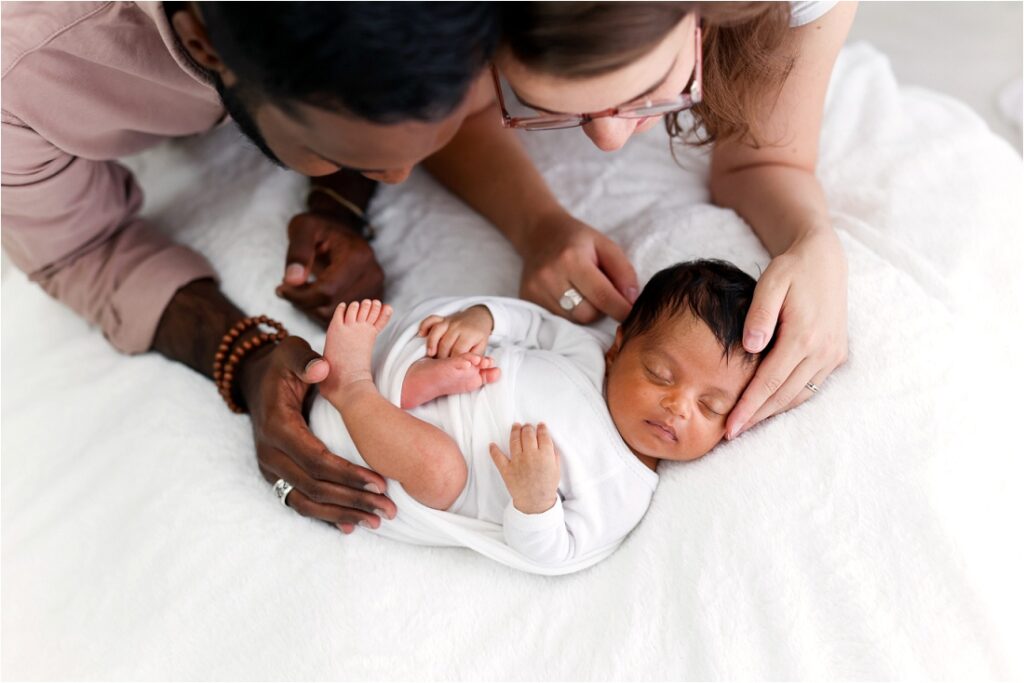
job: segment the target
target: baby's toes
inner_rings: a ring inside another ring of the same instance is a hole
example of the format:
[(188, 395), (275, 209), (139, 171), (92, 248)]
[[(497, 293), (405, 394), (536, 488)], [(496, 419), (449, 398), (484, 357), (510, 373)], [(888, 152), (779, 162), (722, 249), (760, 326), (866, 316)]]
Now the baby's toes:
[(494, 362), (493, 357), (485, 356), (481, 358), (479, 366), (481, 370), (493, 367)]
[(388, 304), (382, 304), (379, 315), (373, 325), (379, 330), (383, 329), (387, 324), (391, 317), (394, 309)]
[(500, 368), (493, 367), (489, 368), (483, 369), (480, 372), (480, 376), (485, 384), (496, 382), (500, 379)]
[(351, 302), (343, 305), (346, 306), (343, 321), (346, 324), (355, 324), (359, 310), (359, 302)]
[(358, 322), (366, 322), (372, 307), (372, 301), (368, 299), (364, 299), (359, 304), (357, 319)]

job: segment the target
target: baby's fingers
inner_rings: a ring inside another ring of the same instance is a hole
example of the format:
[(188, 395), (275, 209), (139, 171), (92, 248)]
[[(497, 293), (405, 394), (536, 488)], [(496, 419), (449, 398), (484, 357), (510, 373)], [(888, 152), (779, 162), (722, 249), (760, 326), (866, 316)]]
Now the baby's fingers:
[(438, 348), (440, 342), (443, 338), (448, 329), (448, 322), (442, 319), (431, 327), (427, 336), (426, 346), (427, 348), (427, 355), (433, 357), (437, 356)]
[(501, 475), (504, 477), (506, 469), (509, 463), (509, 458), (505, 454), (494, 442), (489, 445), (489, 452), (493, 462)]
[(549, 431), (545, 423), (539, 423), (536, 430), (537, 445), (540, 450), (547, 451), (554, 451), (554, 446)]
[(514, 423), (511, 429), (510, 438), (510, 458), (515, 459), (521, 456), (523, 448), (522, 441), (522, 426), (518, 423)]
[(444, 319), (440, 316), (436, 315), (430, 315), (421, 322), (419, 326), (418, 336), (426, 336), (432, 327)]

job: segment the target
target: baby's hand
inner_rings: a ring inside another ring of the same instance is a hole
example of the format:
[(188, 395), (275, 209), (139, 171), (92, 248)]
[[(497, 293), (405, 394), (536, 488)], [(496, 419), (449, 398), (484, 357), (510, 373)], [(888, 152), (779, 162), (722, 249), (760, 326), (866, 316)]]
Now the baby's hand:
[(510, 439), (510, 458), (506, 456), (496, 444), (490, 443), (490, 454), (512, 497), (515, 508), (525, 514), (538, 514), (549, 510), (557, 501), (557, 489), (560, 479), (559, 455), (552, 441), (546, 425), (541, 423), (536, 427), (515, 423), (512, 428)]
[(419, 335), (427, 338), (427, 356), (445, 358), (470, 352), (483, 355), (494, 323), (490, 312), (486, 306), (475, 306), (446, 317), (431, 315), (422, 321), (419, 328)]

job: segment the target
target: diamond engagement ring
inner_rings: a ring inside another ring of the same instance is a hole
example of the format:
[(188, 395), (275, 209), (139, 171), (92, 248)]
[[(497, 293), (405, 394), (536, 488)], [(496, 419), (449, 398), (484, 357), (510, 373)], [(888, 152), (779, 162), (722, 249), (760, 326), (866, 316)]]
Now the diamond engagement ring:
[(808, 383), (804, 386), (810, 391), (815, 394), (819, 392), (819, 387), (815, 384), (812, 382), (806, 382)]
[(272, 489), (281, 504), (287, 507), (287, 498), (294, 487), (283, 479), (278, 479), (273, 486)]
[(582, 295), (574, 288), (568, 288), (563, 294), (559, 301), (559, 304), (562, 309), (568, 312), (572, 310), (583, 301)]

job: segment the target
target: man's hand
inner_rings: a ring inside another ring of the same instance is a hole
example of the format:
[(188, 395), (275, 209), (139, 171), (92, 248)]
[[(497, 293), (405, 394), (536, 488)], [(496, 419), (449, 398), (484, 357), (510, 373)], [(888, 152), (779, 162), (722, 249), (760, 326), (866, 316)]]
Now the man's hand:
[(488, 308), (482, 305), (478, 305), (445, 317), (434, 315), (429, 316), (422, 321), (419, 328), (419, 336), (427, 338), (427, 356), (443, 359), (471, 352), (482, 355), (486, 351), (487, 343), (494, 326), (493, 318)]
[(557, 501), (557, 489), (560, 479), (560, 467), (559, 456), (545, 424), (541, 423), (536, 427), (515, 423), (512, 428), (510, 438), (510, 457), (506, 456), (496, 444), (490, 443), (490, 454), (512, 497), (515, 508), (525, 514), (538, 514), (549, 510)]
[(282, 478), (295, 487), (288, 497), (288, 505), (304, 516), (320, 519), (331, 523), (346, 533), (351, 533), (357, 524), (378, 529), (381, 517), (394, 518), (397, 508), (385, 495), (385, 479), (373, 471), (355, 465), (329, 452), (322, 442), (311, 433), (303, 415), (303, 405), (312, 384), (322, 381), (329, 373), (328, 363), (311, 349), (306, 341), (290, 336), (270, 351), (246, 360), (242, 366), (239, 384), (242, 396), (251, 416), (260, 471), (269, 483)]
[(293, 217), (288, 226), (289, 245), (283, 282), (277, 289), (277, 293), (326, 328), (337, 305), (344, 301), (381, 298), (383, 293), (383, 272), (369, 244), (357, 231), (352, 218), (320, 211), (307, 211)]

